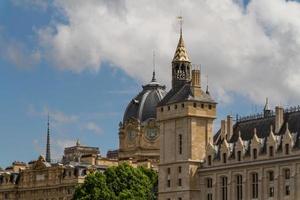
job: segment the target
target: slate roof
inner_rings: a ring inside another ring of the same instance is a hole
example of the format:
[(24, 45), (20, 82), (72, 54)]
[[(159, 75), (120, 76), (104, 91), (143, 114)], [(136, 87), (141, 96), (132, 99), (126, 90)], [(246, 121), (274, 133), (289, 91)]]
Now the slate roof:
[(161, 106), (174, 103), (185, 101), (194, 101), (207, 102), (216, 104), (216, 103), (209, 94), (208, 94), (201, 90), (201, 95), (199, 96), (195, 96), (192, 89), (191, 82), (187, 82), (186, 84), (182, 86), (179, 90), (174, 89), (174, 88), (170, 90), (167, 94), (158, 104), (158, 106)]

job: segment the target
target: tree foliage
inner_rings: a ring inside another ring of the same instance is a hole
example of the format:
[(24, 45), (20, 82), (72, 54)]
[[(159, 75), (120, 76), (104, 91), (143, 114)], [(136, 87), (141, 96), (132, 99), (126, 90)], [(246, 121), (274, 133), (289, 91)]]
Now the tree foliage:
[(84, 183), (76, 188), (74, 196), (74, 200), (157, 200), (157, 189), (158, 177), (156, 172), (150, 169), (147, 169), (143, 167), (134, 168), (129, 165), (125, 163), (115, 167), (111, 167), (107, 169), (104, 173), (96, 172), (88, 175), (86, 178)]

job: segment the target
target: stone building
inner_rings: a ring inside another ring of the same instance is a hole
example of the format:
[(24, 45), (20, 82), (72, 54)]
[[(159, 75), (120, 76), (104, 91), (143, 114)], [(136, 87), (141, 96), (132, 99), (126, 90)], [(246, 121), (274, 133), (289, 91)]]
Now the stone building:
[(181, 30), (179, 41), (172, 63), (172, 88), (158, 104), (157, 109), (157, 121), (160, 126), (160, 153), (159, 176), (159, 200), (284, 200), (300, 200), (300, 191), (296, 189), (300, 186), (300, 107), (285, 109), (279, 106), (275, 107), (275, 112), (270, 109), (267, 101), (262, 114), (258, 114), (253, 116), (233, 118), (229, 115), (226, 120), (222, 120), (220, 130), (213, 134), (213, 122), (216, 117), (216, 103), (210, 95), (208, 89), (204, 92), (201, 86), (201, 76), (200, 71), (196, 69), (192, 70), (191, 63), (185, 47)]

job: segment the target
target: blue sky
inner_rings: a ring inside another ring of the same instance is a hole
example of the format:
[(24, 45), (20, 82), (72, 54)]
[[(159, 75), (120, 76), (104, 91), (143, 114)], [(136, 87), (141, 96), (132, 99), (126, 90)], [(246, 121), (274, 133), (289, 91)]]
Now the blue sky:
[[(108, 149), (118, 149), (118, 124), (122, 119), (124, 110), (131, 98), (141, 90), (141, 86), (151, 79), (151, 56), (153, 49), (157, 50), (158, 79), (168, 86), (170, 82), (170, 62), (176, 46), (178, 34), (176, 23), (176, 15), (167, 8), (160, 10), (164, 14), (170, 12), (170, 28), (166, 29), (167, 36), (143, 31), (132, 38), (125, 34), (133, 43), (122, 43), (123, 33), (114, 39), (105, 36), (106, 31), (111, 35), (117, 33), (101, 26), (99, 37), (104, 38), (98, 43), (88, 39), (95, 36), (79, 38), (80, 32), (71, 33), (80, 25), (81, 16), (75, 16), (71, 6), (72, 0), (60, 5), (57, 1), (13, 0), (0, 2), (0, 132), (0, 166), (5, 167), (15, 160), (29, 162), (45, 152), (47, 113), (50, 112), (51, 122), (52, 153), (54, 158), (59, 158), (65, 146), (73, 145), (78, 137), (82, 144), (99, 147), (104, 156)], [(198, 62), (203, 61), (206, 67), (203, 71), (210, 75), (211, 92), (219, 102), (217, 122), (228, 114), (236, 114), (245, 115), (261, 110), (265, 97), (277, 93), (277, 89), (260, 91), (257, 85), (247, 85), (253, 77), (247, 75), (245, 82), (240, 83), (238, 77), (227, 76), (225, 72), (221, 73), (222, 67), (212, 68), (219, 63), (209, 60), (205, 53), (197, 55), (197, 51), (202, 52), (198, 45), (194, 45), (193, 41), (198, 41), (205, 50), (205, 42), (197, 39), (191, 32), (187, 31), (185, 40), (192, 57)], [(279, 99), (284, 105), (299, 100), (299, 96), (291, 95), (292, 98)], [(122, 15), (122, 5), (110, 5), (106, 6), (118, 14)], [(115, 46), (115, 40), (121, 41), (120, 46), (104, 51), (106, 45)], [(140, 19), (145, 21), (147, 27), (155, 23), (145, 19)], [(124, 27), (112, 27), (115, 30), (124, 31)], [(97, 27), (92, 26), (87, 32), (92, 33)], [(141, 35), (145, 36), (145, 44), (139, 40)], [(62, 35), (64, 29), (70, 31), (69, 35)], [(231, 63), (241, 62), (237, 59), (230, 59)], [(188, 10), (189, 6), (181, 5), (184, 11)], [(80, 39), (79, 46), (67, 46), (76, 43)], [(220, 80), (223, 76), (230, 81), (226, 82)], [(193, 25), (186, 22), (186, 26), (192, 29)], [(219, 62), (224, 62), (224, 69), (226, 65), (225, 58)], [(100, 58), (96, 57), (98, 52), (102, 54)], [(99, 21), (97, 26), (106, 23)], [(227, 66), (226, 71), (234, 70)], [(245, 73), (239, 71), (241, 78)], [(267, 86), (273, 82), (265, 82)], [(85, 5), (81, 8), (84, 13)], [(288, 91), (292, 93), (292, 87)], [(248, 88), (253, 88), (253, 92)]]

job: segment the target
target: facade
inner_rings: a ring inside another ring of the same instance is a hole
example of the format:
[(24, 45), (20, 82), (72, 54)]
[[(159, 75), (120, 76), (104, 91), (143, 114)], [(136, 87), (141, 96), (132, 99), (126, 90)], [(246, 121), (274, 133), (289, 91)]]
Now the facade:
[(156, 81), (155, 72), (153, 72), (153, 76), (151, 82), (143, 86), (143, 90), (136, 96), (132, 99), (128, 105), (124, 114), (123, 122), (119, 123), (119, 145), (118, 156), (119, 160), (131, 160), (134, 162), (142, 162), (149, 161), (154, 165), (152, 166), (157, 166), (159, 159), (160, 138), (159, 131), (159, 126), (156, 120), (156, 108), (157, 104), (161, 101), (165, 94), (165, 87)]
[(296, 189), (300, 186), (300, 106), (284, 110), (280, 105), (275, 108), (275, 112), (270, 109), (267, 100), (262, 114), (242, 118), (238, 116), (235, 120), (230, 116), (221, 121), (221, 129), (213, 135), (213, 122), (216, 117), (216, 103), (211, 97), (208, 90), (203, 91), (200, 82), (200, 71), (196, 69), (191, 70), (191, 64), (183, 40), (181, 31), (179, 42), (172, 63), (172, 88), (158, 104), (157, 109), (157, 121), (160, 125), (160, 144), (159, 185), (159, 200), (284, 200), (300, 200), (300, 191)]

